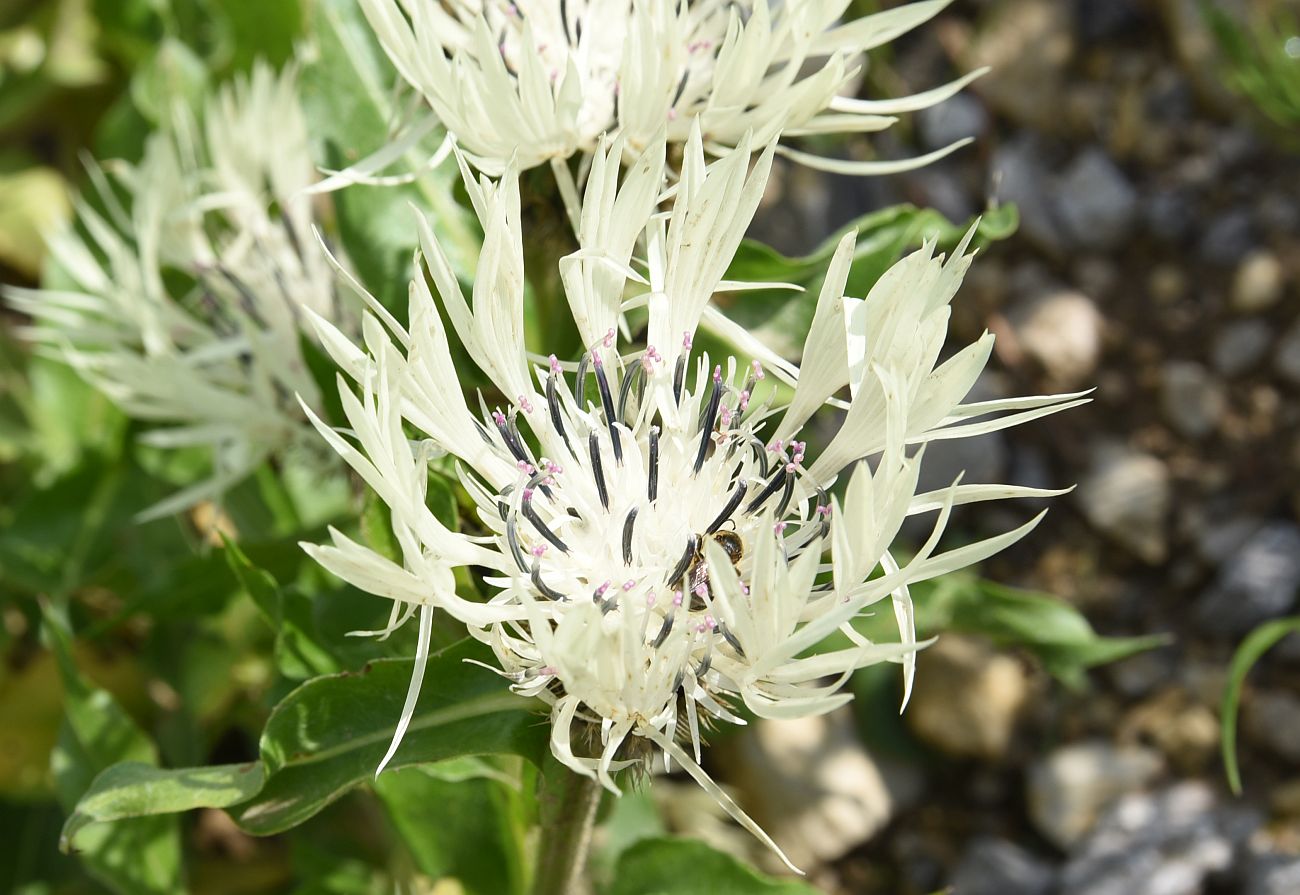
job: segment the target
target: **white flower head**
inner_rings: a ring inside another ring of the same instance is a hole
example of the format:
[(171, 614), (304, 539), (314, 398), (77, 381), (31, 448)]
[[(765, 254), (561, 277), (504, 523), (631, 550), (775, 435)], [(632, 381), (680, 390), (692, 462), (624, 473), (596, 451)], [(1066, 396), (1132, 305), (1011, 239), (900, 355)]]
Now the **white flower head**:
[(222, 492), (276, 451), (315, 442), (293, 398), (296, 393), (314, 404), (320, 398), (301, 351), (303, 308), (335, 320), (340, 316), (331, 261), (313, 234), (312, 199), (303, 192), (315, 178), (304, 117), (297, 100), (294, 74), (261, 66), (206, 98), (200, 121), (179, 108), (166, 130), (149, 137), (142, 162), (90, 169), (106, 212), (101, 214), (83, 200), (78, 203), (79, 229), (70, 228), (50, 239), (51, 258), (73, 283), (69, 289), (10, 290), (11, 301), (36, 319), (30, 333), (134, 417), (158, 424), (143, 440), (163, 447), (208, 446), (213, 453), (213, 477), (168, 498), (144, 513), (145, 517), (165, 515)]
[[(951, 299), (969, 262), (964, 242), (946, 262), (928, 244), (893, 267), (863, 300), (842, 297), (855, 242), (847, 235), (832, 260), (804, 349), (805, 366), (705, 355), (692, 346), (694, 333), (756, 207), (774, 150), (769, 144), (752, 167), (747, 144), (707, 165), (698, 129), (688, 145), (671, 213), (655, 213), (663, 180), (663, 143), (647, 148), (617, 183), (621, 139), (597, 151), (585, 198), (579, 250), (561, 264), (570, 307), (589, 347), (575, 361), (526, 352), (523, 342), (523, 261), (516, 173), (467, 183), (487, 236), (471, 301), (466, 300), (429, 226), (422, 225), (422, 255), (451, 327), (508, 403), (474, 413), (458, 387), (443, 320), (422, 270), (410, 285), (410, 327), (369, 320), (363, 351), (324, 320), (316, 321), (323, 342), (360, 391), (342, 386), (352, 440), (320, 424), (321, 432), (389, 506), (403, 561), (400, 566), (335, 532), (332, 546), (303, 545), (323, 565), (360, 588), (394, 600), (391, 627), (421, 611), (417, 668), (404, 717), (384, 764), (393, 756), (416, 698), (434, 609), (449, 611), (489, 646), (515, 690), (552, 704), (552, 751), (565, 764), (617, 791), (612, 772), (657, 750), (679, 763), (768, 845), (771, 841), (707, 776), (699, 765), (701, 728), (716, 722), (745, 723), (733, 711), (741, 704), (760, 718), (787, 718), (827, 712), (851, 698), (840, 690), (854, 669), (883, 659), (902, 663), (909, 688), (916, 647), (908, 586), (983, 559), (1029, 532), (1037, 518), (1010, 532), (941, 553), (937, 543), (954, 504), (1059, 493), (991, 484), (954, 484), (935, 493), (914, 493), (925, 443), (995, 430), (1075, 405), (1078, 394), (962, 404), (989, 355), (990, 335), (941, 362)], [(412, 449), (407, 424), (456, 457), (486, 536), (449, 532), (423, 504), (427, 462)], [(851, 396), (841, 428), (816, 458), (799, 437), (806, 421), (846, 385)], [(882, 601), (891, 604), (902, 635), (897, 643), (871, 643), (852, 628), (851, 620)], [(906, 516), (938, 510), (932, 536), (905, 561), (890, 551)], [(485, 603), (456, 595), (449, 569), (458, 565), (478, 566), (494, 595)], [(649, 314), (644, 345), (619, 339), (625, 309), (644, 306)], [(774, 378), (795, 384), (792, 399), (779, 408)], [(816, 647), (838, 630), (850, 646), (819, 653)], [(853, 470), (842, 502), (828, 492), (844, 471)], [(647, 260), (633, 268), (630, 257), (638, 234)]]
[[(747, 132), (762, 146), (782, 132), (787, 136), (880, 131), (892, 125), (896, 114), (923, 109), (952, 95), (982, 71), (917, 95), (891, 100), (858, 100), (838, 95), (863, 63), (863, 54), (930, 19), (951, 0), (925, 0), (842, 23), (849, 0), (702, 0), (692, 3), (651, 0), (361, 0), (362, 8), (398, 73), (418, 91), (479, 167), (496, 175), (513, 159), (522, 169), (594, 150), (603, 134), (621, 134), (630, 153), (650, 145), (661, 130), (680, 145), (697, 122), (711, 153), (736, 145)], [(920, 166), (957, 148), (965, 140), (923, 157), (896, 162), (830, 160), (783, 148), (783, 152), (806, 163), (848, 173), (884, 173)]]

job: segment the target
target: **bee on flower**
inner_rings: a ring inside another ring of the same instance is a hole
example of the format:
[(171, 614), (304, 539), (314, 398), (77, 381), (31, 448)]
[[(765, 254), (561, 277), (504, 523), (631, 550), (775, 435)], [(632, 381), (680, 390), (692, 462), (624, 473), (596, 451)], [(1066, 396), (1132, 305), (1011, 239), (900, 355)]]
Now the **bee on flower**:
[(71, 366), (130, 415), (153, 425), (141, 441), (166, 448), (202, 446), (211, 452), (211, 477), (168, 497), (145, 512), (141, 518), (164, 516), (220, 494), (273, 455), (297, 447), (315, 452), (317, 441), (300, 413), (294, 395), (316, 407), (321, 399), (302, 350), (304, 310), (334, 321), (350, 332), (355, 326), (339, 303), (332, 260), (314, 235), (313, 199), (305, 191), (316, 180), (306, 123), (297, 99), (295, 75), (262, 65), (205, 99), (200, 119), (179, 108), (165, 129), (150, 136), (141, 162), (90, 168), (103, 210), (78, 202), (78, 224), (50, 239), (51, 259), (66, 285), (38, 290), (9, 289), (12, 304), (35, 318), (29, 332), (36, 342)]
[[(698, 126), (707, 151), (716, 155), (750, 135), (759, 147), (778, 137), (883, 131), (901, 115), (944, 101), (984, 71), (977, 71), (938, 88), (902, 98), (863, 100), (841, 95), (864, 64), (864, 54), (927, 21), (945, 7), (950, 0), (925, 0), (844, 22), (848, 0), (657, 2), (653, 0), (452, 0), (360, 0), (364, 13), (401, 77), (421, 95), (479, 169), (499, 175), (512, 160), (523, 170), (550, 161), (560, 174), (563, 161), (576, 154), (590, 155), (605, 134), (620, 135), (629, 158), (653, 143), (661, 128), (680, 146)], [(779, 145), (777, 151), (805, 164), (843, 173), (878, 174), (918, 167), (953, 151), (965, 140), (928, 155), (901, 161), (847, 161), (824, 158)]]
[[(499, 180), (465, 175), (486, 238), (468, 301), (427, 221), (420, 221), (422, 261), (410, 286), (409, 324), (367, 315), (362, 348), (326, 319), (312, 315), (322, 342), (339, 365), (346, 434), (313, 417), (321, 433), (388, 506), (402, 558), (398, 564), (334, 531), (332, 545), (303, 545), (319, 563), (357, 587), (393, 601), (390, 630), (419, 614), (417, 661), (405, 709), (382, 769), (395, 753), (417, 700), (435, 610), (450, 613), (490, 648), (513, 689), (551, 705), (551, 749), (561, 762), (617, 791), (614, 772), (658, 754), (684, 768), (741, 823), (775, 850), (770, 838), (701, 770), (701, 731), (713, 723), (743, 724), (738, 705), (765, 719), (826, 713), (851, 699), (841, 689), (854, 669), (883, 660), (901, 663), (910, 690), (916, 643), (909, 586), (984, 559), (1029, 533), (1040, 517), (1006, 533), (943, 552), (938, 543), (955, 504), (1061, 493), (960, 480), (937, 492), (915, 493), (926, 443), (994, 431), (1077, 405), (1082, 394), (963, 403), (990, 354), (991, 334), (941, 361), (951, 301), (970, 262), (965, 240), (946, 261), (928, 244), (891, 268), (864, 299), (843, 296), (854, 239), (846, 234), (830, 263), (799, 366), (776, 357), (709, 357), (692, 341), (757, 205), (777, 146), (769, 141), (752, 165), (748, 138), (709, 164), (699, 121), (686, 143), (671, 210), (658, 211), (667, 187), (663, 138), (642, 150), (623, 173), (626, 135), (596, 149), (581, 209), (578, 250), (560, 262), (566, 298), (587, 349), (571, 358), (523, 342), (524, 279), (518, 169), (508, 166)], [(412, 447), (411, 429), (454, 456), (486, 535), (449, 531), (425, 504), (427, 460)], [(448, 325), (506, 402), (474, 411), (464, 397), (448, 346)], [(847, 387), (849, 397), (839, 430), (815, 456), (800, 436), (810, 419)], [(884, 602), (891, 606), (901, 634), (897, 643), (872, 643), (855, 631), (851, 620)], [(891, 546), (905, 517), (937, 512), (930, 538), (905, 560)], [(485, 602), (457, 595), (452, 569), (474, 566), (492, 593)], [(646, 323), (634, 342), (622, 335), (631, 309), (643, 309)], [(817, 646), (837, 630), (850, 638), (848, 647), (820, 651)], [(840, 476), (849, 479), (842, 501), (829, 491)]]

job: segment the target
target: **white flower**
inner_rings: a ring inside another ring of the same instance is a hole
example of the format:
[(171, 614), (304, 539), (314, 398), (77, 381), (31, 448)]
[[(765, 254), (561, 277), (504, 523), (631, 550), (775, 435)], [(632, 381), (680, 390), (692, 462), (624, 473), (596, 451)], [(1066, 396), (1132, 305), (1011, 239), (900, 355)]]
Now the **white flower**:
[(140, 164), (112, 166), (113, 183), (100, 168), (91, 168), (105, 213), (78, 202), (79, 226), (51, 238), (51, 258), (72, 284), (65, 288), (9, 291), (10, 300), (37, 321), (29, 332), (134, 417), (159, 424), (142, 439), (163, 447), (202, 445), (212, 449), (213, 476), (168, 498), (145, 512), (145, 518), (168, 514), (214, 495), (241, 479), (275, 451), (315, 442), (292, 397), (297, 393), (314, 405), (320, 399), (300, 348), (302, 308), (336, 320), (339, 316), (333, 268), (313, 233), (312, 200), (302, 192), (315, 178), (304, 117), (297, 101), (294, 77), (258, 65), (247, 79), (241, 79), (207, 99), (200, 124), (181, 110), (168, 130), (151, 136)]
[[(895, 114), (923, 109), (950, 96), (983, 71), (914, 96), (867, 102), (838, 95), (865, 60), (863, 54), (928, 20), (951, 0), (924, 0), (840, 24), (849, 0), (725, 0), (701, 0), (691, 3), (654, 0), (361, 0), (362, 8), (392, 62), (481, 169), (497, 175), (513, 159), (521, 169), (593, 151), (603, 134), (622, 134), (630, 151), (640, 151), (666, 128), (670, 142), (683, 143), (698, 122), (710, 153), (736, 145), (747, 132), (762, 146), (782, 132), (787, 136), (880, 131), (892, 125)], [(963, 145), (963, 140), (926, 156), (899, 162), (829, 160), (782, 147), (778, 150), (807, 164), (847, 173), (886, 173), (923, 165)]]
[[(335, 532), (331, 546), (303, 545), (320, 563), (356, 586), (394, 601), (390, 629), (420, 610), (416, 677), (385, 765), (397, 748), (418, 692), (434, 608), (448, 611), (488, 644), (515, 690), (552, 704), (552, 750), (563, 763), (617, 791), (610, 772), (658, 748), (686, 769), (756, 836), (771, 841), (705, 774), (699, 764), (701, 726), (721, 721), (744, 723), (732, 711), (739, 702), (761, 718), (784, 718), (828, 712), (851, 698), (839, 690), (855, 668), (882, 660), (901, 661), (910, 687), (915, 640), (908, 586), (980, 560), (1027, 534), (1039, 517), (1012, 531), (943, 553), (936, 546), (954, 504), (1058, 492), (989, 484), (959, 484), (919, 496), (914, 489), (925, 443), (995, 430), (1076, 405), (1078, 394), (962, 404), (988, 357), (991, 335), (940, 363), (951, 299), (969, 262), (963, 244), (946, 263), (928, 245), (893, 267), (864, 300), (842, 297), (854, 245), (847, 235), (832, 260), (804, 349), (805, 369), (699, 354), (691, 340), (757, 204), (775, 148), (769, 144), (750, 171), (748, 142), (707, 166), (698, 129), (688, 143), (671, 213), (655, 214), (663, 178), (664, 144), (645, 149), (616, 186), (621, 139), (596, 152), (581, 219), (579, 251), (561, 262), (568, 300), (589, 347), (576, 362), (527, 353), (523, 341), (523, 261), (516, 169), (508, 168), (500, 181), (466, 181), (487, 236), (471, 301), (467, 302), (430, 228), (421, 220), (422, 253), (453, 330), (509, 403), (473, 413), (459, 388), (442, 315), (421, 271), (410, 285), (410, 327), (367, 319), (363, 351), (325, 320), (315, 320), (323, 342), (360, 393), (339, 380), (352, 440), (317, 422), (321, 432), (389, 506), (403, 561), (400, 566)], [(477, 537), (447, 530), (424, 504), (427, 462), (412, 449), (404, 422), (462, 461), (462, 479), (489, 534)], [(809, 417), (846, 385), (852, 395), (842, 427), (816, 459), (797, 436)], [(855, 616), (889, 600), (901, 630), (900, 643), (869, 643), (849, 625)], [(932, 536), (905, 562), (889, 552), (904, 517), (938, 510)], [(476, 565), (494, 594), (485, 604), (457, 596), (450, 569)], [(642, 306), (648, 312), (645, 347), (620, 346), (624, 310)], [(769, 372), (798, 383), (782, 412)], [(849, 647), (817, 653), (817, 645), (837, 630), (849, 637)], [(648, 260), (643, 275), (629, 265), (637, 233)], [(844, 471), (852, 471), (843, 503), (827, 492)], [(625, 298), (628, 283), (646, 286)]]

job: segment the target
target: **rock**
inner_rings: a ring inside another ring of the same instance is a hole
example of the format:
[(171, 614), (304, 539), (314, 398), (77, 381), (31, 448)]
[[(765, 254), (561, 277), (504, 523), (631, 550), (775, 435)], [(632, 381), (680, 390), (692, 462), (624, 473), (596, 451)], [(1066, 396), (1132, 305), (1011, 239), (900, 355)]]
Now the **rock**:
[(1194, 362), (1172, 361), (1163, 366), (1161, 380), (1161, 401), (1164, 415), (1179, 433), (1190, 438), (1201, 438), (1213, 432), (1227, 408), (1227, 396), (1224, 388), (1204, 366)]
[(968, 70), (988, 64), (992, 71), (980, 80), (979, 93), (998, 111), (1012, 120), (1033, 130), (1048, 133), (1061, 131), (1063, 123), (1060, 106), (1065, 69), (1074, 51), (1074, 34), (1067, 4), (1051, 0), (1007, 0), (993, 5), (971, 44), (967, 58)]
[(1289, 328), (1279, 342), (1274, 360), (1274, 367), (1278, 374), (1292, 384), (1300, 385), (1300, 320)]
[(1090, 469), (1076, 492), (1083, 513), (1095, 527), (1150, 564), (1160, 562), (1167, 555), (1166, 520), (1170, 502), (1169, 474), (1164, 464), (1156, 457), (1119, 446), (1109, 445), (1096, 452)]
[(744, 806), (796, 864), (806, 868), (837, 859), (868, 840), (887, 823), (893, 811), (894, 799), (882, 773), (863, 747), (852, 725), (852, 714), (845, 710), (824, 716), (782, 721), (764, 720), (750, 726), (728, 743), (728, 780), (746, 794)]
[(1105, 666), (1105, 670), (1116, 689), (1126, 697), (1135, 698), (1146, 696), (1171, 678), (1177, 670), (1179, 656), (1173, 648), (1167, 646), (1144, 651)]
[(1242, 636), (1261, 623), (1287, 614), (1296, 602), (1296, 592), (1300, 585), (1300, 528), (1290, 522), (1276, 521), (1264, 525), (1226, 559), (1213, 586), (1196, 601), (1194, 618), (1205, 633), (1234, 638)]
[(982, 137), (988, 128), (988, 115), (982, 103), (970, 93), (964, 92), (955, 95), (941, 103), (927, 108), (918, 113), (918, 125), (922, 141), (928, 150), (940, 149), (966, 137)]
[(936, 748), (955, 756), (997, 759), (1005, 753), (1019, 715), (1028, 697), (1028, 679), (1019, 661), (997, 652), (982, 641), (957, 635), (946, 635), (919, 655), (915, 689), (904, 718), (919, 738)]
[(1252, 739), (1291, 763), (1300, 762), (1300, 697), (1286, 691), (1269, 691), (1256, 694), (1246, 702), (1244, 716), (1245, 726)]
[(1054, 208), (1049, 198), (1049, 170), (1045, 160), (1042, 143), (1031, 135), (1023, 135), (999, 146), (993, 156), (990, 166), (991, 176), (989, 194), (1001, 201), (1015, 204), (1020, 214), (1020, 231), (1035, 245), (1050, 254), (1059, 256), (1065, 253), (1066, 241), (1056, 217)]
[(1094, 371), (1101, 353), (1103, 320), (1093, 301), (1081, 292), (1060, 291), (1044, 295), (1011, 309), (1007, 317), (1013, 327), (1020, 350), (1037, 361), (1053, 380), (1064, 385), (1074, 385), (1085, 381)]
[(1109, 249), (1117, 247), (1130, 233), (1138, 211), (1137, 194), (1125, 176), (1104, 151), (1097, 148), (1089, 148), (1078, 155), (1067, 169), (1057, 188), (1056, 201), (1058, 216), (1067, 235), (1079, 246), (1091, 249)]
[(1217, 811), (1213, 790), (1202, 782), (1183, 782), (1153, 794), (1131, 793), (1121, 797), (1099, 820), (1093, 833), (1081, 843), (1062, 873), (1059, 895), (1202, 895), (1207, 877), (1231, 866), (1240, 824)]
[(1198, 701), (1186, 690), (1179, 688), (1170, 688), (1134, 707), (1125, 717), (1121, 725), (1122, 736), (1156, 746), (1172, 765), (1186, 773), (1194, 773), (1203, 769), (1218, 754), (1220, 729), (1217, 715), (1210, 707)]
[(950, 887), (954, 895), (1048, 895), (1054, 885), (1056, 873), (1050, 864), (1010, 841), (988, 837), (980, 837), (971, 842), (952, 876)]
[(1219, 565), (1245, 544), (1253, 534), (1263, 526), (1264, 520), (1250, 516), (1225, 519), (1221, 516), (1214, 516), (1211, 521), (1206, 522), (1196, 534), (1196, 546), (1201, 557), (1214, 565)]
[(1236, 310), (1248, 313), (1256, 313), (1267, 309), (1276, 304), (1283, 292), (1285, 276), (1281, 262), (1271, 251), (1257, 250), (1248, 255), (1237, 268), (1232, 290), (1232, 305)]
[(1143, 204), (1143, 217), (1147, 230), (1158, 240), (1173, 244), (1179, 244), (1190, 235), (1196, 218), (1194, 200), (1188, 191), (1181, 189), (1157, 189)]
[(1300, 891), (1300, 856), (1264, 852), (1252, 856), (1247, 866), (1244, 885), (1240, 895), (1294, 895)]
[(1157, 752), (1141, 747), (1117, 747), (1103, 741), (1094, 741), (1060, 748), (1030, 768), (1028, 776), (1028, 808), (1031, 819), (1040, 833), (1067, 851), (1089, 833), (1102, 813), (1126, 793), (1141, 788), (1151, 781), (1161, 769), (1161, 760)]
[(1200, 255), (1207, 260), (1222, 265), (1234, 265), (1242, 261), (1257, 243), (1257, 237), (1249, 209), (1236, 209), (1214, 218), (1202, 232), (1199, 248)]
[(1082, 40), (1088, 43), (1095, 43), (1113, 39), (1142, 26), (1147, 21), (1142, 7), (1127, 0), (1076, 0), (1075, 26)]
[(1221, 330), (1213, 343), (1211, 354), (1215, 368), (1223, 375), (1233, 377), (1250, 371), (1264, 359), (1273, 335), (1272, 328), (1264, 320), (1248, 319), (1235, 322)]

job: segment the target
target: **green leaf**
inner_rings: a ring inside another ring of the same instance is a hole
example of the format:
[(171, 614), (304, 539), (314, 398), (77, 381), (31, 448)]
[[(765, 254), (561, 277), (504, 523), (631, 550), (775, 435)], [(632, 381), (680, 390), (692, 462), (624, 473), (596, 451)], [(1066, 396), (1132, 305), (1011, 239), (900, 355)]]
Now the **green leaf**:
[(1221, 749), (1226, 773), (1230, 787), (1234, 794), (1240, 795), (1242, 786), (1236, 748), (1236, 739), (1238, 708), (1245, 679), (1251, 669), (1265, 653), (1289, 634), (1300, 633), (1300, 615), (1264, 623), (1253, 630), (1242, 642), (1233, 655), (1221, 703)]
[(519, 793), (499, 781), (480, 778), (451, 780), (441, 778), (440, 764), (409, 768), (381, 775), (374, 786), (389, 816), (408, 848), (421, 872), (435, 880), (450, 876), (458, 880), (470, 895), (508, 895), (525, 892), (524, 822)]
[[(358, 672), (315, 678), (292, 692), (274, 710), (261, 736), (261, 755), (268, 772), (267, 785), (257, 797), (234, 812), (238, 823), (256, 836), (277, 833), (297, 825), (359, 783), (371, 779), (396, 730), (414, 664), (413, 660), (376, 660)], [(390, 764), (393, 768), (465, 755), (502, 753), (520, 755), (537, 764), (546, 752), (547, 729), (534, 712), (539, 703), (513, 695), (499, 675), (463, 660), (487, 658), (482, 645), (466, 640), (429, 658), (424, 686), (402, 745)]]
[[(397, 77), (354, 0), (321, 0), (313, 5), (309, 31), (317, 49), (314, 60), (305, 66), (301, 78), (301, 95), (311, 132), (331, 149), (328, 160), (334, 168), (349, 166), (384, 146), (407, 105), (398, 103), (393, 88)], [(354, 186), (334, 194), (340, 237), (361, 279), (387, 306), (404, 309), (407, 287), (412, 275), (412, 254), (418, 242), (411, 204), (427, 213), (457, 272), (467, 277), (473, 271), (481, 241), (474, 216), (456, 202), (452, 187), (460, 180), (456, 166), (448, 161), (435, 170), (423, 173), (414, 183), (388, 187)], [(407, 171), (420, 170), (438, 145), (439, 132), (406, 154), (402, 164)]]
[(61, 842), (65, 849), (83, 828), (93, 824), (157, 815), (172, 814), (203, 807), (223, 808), (251, 799), (264, 785), (264, 769), (260, 762), (241, 764), (165, 770), (141, 762), (123, 762), (109, 767), (98, 775), (66, 821), (61, 834)]
[(215, 8), (220, 10), (228, 24), (232, 67), (247, 71), (257, 59), (265, 60), (278, 67), (288, 61), (293, 54), (294, 44), (302, 34), (304, 21), (303, 9), (299, 0), (222, 0)]
[(698, 841), (675, 838), (659, 838), (639, 841), (624, 852), (613, 880), (605, 895), (816, 895), (816, 890), (799, 881), (773, 879)]
[(206, 91), (208, 75), (204, 62), (185, 43), (167, 36), (158, 46), (150, 60), (136, 72), (131, 82), (131, 95), (137, 109), (153, 124), (158, 125), (171, 120), (174, 109), (178, 106), (197, 109)]
[[(803, 287), (803, 294), (777, 289), (766, 289), (737, 293), (724, 308), (727, 315), (750, 330), (785, 357), (798, 356), (812, 320), (817, 297), (828, 265), (842, 236), (851, 229), (858, 232), (846, 293), (852, 296), (864, 297), (883, 273), (909, 249), (920, 245), (926, 239), (936, 239), (941, 250), (950, 250), (974, 223), (954, 224), (934, 210), (903, 204), (880, 210), (854, 220), (827, 239), (811, 254), (797, 258), (786, 257), (763, 243), (744, 239), (726, 274), (729, 280), (790, 283)], [(1018, 214), (1011, 204), (989, 209), (981, 218), (972, 245), (978, 246), (1009, 237), (1018, 225)]]
[[(47, 604), (44, 608), (44, 630), (59, 663), (65, 689), (65, 717), (51, 761), (59, 799), (70, 812), (101, 770), (121, 761), (152, 763), (156, 761), (153, 745), (108, 693), (89, 685), (81, 676), (72, 658), (71, 637), (65, 618)], [(129, 895), (180, 892), (180, 839), (175, 817), (141, 817), (85, 828), (67, 839), (64, 847), (77, 852), (90, 872), (115, 891)]]
[[(1080, 612), (1068, 603), (1050, 595), (1005, 587), (968, 573), (956, 572), (913, 588), (917, 630), (922, 638), (948, 631), (980, 635), (1000, 647), (1024, 649), (1039, 659), (1047, 671), (1067, 686), (1076, 689), (1086, 685), (1085, 670), (1169, 643), (1170, 637), (1162, 634), (1133, 637), (1113, 637), (1098, 635)], [(891, 613), (877, 613), (856, 618), (853, 627), (877, 642), (897, 641), (897, 628)], [(836, 634), (818, 646), (818, 651), (841, 645)]]
[(949, 607), (950, 617), (947, 629), (986, 636), (997, 645), (1022, 647), (1037, 656), (1049, 672), (1068, 686), (1079, 688), (1085, 684), (1084, 670), (1169, 643), (1169, 636), (1160, 634), (1134, 637), (1106, 637), (1097, 635), (1083, 615), (1070, 604), (1049, 595), (1013, 589), (981, 580), (976, 591), (968, 596), (960, 588), (952, 590), (953, 600)]
[(277, 667), (285, 677), (297, 680), (338, 671), (339, 664), (330, 650), (319, 642), (312, 612), (312, 600), (294, 588), (282, 588), (271, 574), (253, 565), (236, 543), (221, 535), (231, 568), (276, 635), (275, 655)]

